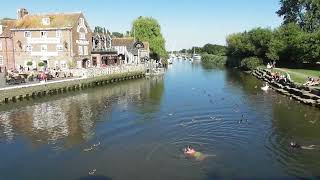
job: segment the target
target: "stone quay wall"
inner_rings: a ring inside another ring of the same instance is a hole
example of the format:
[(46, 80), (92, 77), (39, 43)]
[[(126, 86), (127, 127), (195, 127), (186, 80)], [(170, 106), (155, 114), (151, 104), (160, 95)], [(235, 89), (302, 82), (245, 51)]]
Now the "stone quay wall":
[(265, 69), (257, 69), (252, 72), (254, 76), (266, 82), (277, 92), (281, 94), (285, 95), (302, 103), (305, 104), (316, 107), (320, 108), (320, 89), (315, 87), (309, 87), (298, 84), (292, 83), (294, 84), (288, 84), (280, 83), (274, 80), (272, 76), (270, 71)]
[(131, 67), (122, 67), (122, 69), (116, 68), (109, 68), (77, 70), (73, 71), (73, 73), (82, 73), (80, 74), (75, 74), (79, 78), (68, 79), (43, 83), (31, 84), (8, 87), (0, 89), (0, 105), (5, 104), (11, 102), (16, 102), (21, 101), (27, 99), (45, 96), (49, 95), (53, 95), (61, 93), (65, 93), (69, 91), (81, 90), (90, 87), (99, 86), (112, 83), (133, 79), (145, 77), (146, 70), (141, 66)]

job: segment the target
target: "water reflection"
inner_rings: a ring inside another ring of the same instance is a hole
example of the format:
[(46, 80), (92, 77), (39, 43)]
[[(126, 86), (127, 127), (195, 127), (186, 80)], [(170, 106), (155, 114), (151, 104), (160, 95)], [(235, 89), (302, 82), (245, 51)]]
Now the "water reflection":
[[(29, 137), (33, 144), (46, 143), (54, 144), (60, 140), (66, 140), (66, 145), (70, 146), (76, 144), (88, 141), (95, 136), (95, 130), (97, 121), (111, 120), (114, 109), (121, 109), (122, 112), (127, 111), (131, 104), (138, 102), (149, 102), (147, 101), (157, 102), (146, 112), (157, 111), (164, 90), (163, 77), (153, 77), (155, 78), (137, 80), (132, 82), (121, 83), (114, 86), (106, 86), (81, 92), (69, 96), (61, 97), (52, 97), (49, 102), (45, 99), (41, 99), (28, 102), (28, 106), (15, 104), (16, 108), (10, 110), (6, 107), (0, 112), (1, 138), (9, 142), (13, 140), (17, 136), (21, 136)], [(139, 107), (138, 111), (141, 112)]]

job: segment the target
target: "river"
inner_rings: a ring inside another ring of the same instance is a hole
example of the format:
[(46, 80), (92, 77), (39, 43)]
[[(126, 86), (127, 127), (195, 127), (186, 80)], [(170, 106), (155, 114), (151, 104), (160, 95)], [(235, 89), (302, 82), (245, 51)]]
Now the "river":
[[(236, 70), (213, 69), (185, 61), (177, 61), (168, 70), (163, 77), (141, 79), (89, 89), (82, 91), (0, 106), (0, 165), (1, 179), (22, 179), (26, 180), (43, 179), (123, 179), (155, 180), (160, 179), (243, 179), (284, 179), (315, 178), (320, 176), (320, 109), (307, 106), (271, 91), (261, 92), (262, 82), (249, 75), (244, 74)], [(192, 145), (207, 156), (202, 162), (184, 156), (182, 150), (186, 145)], [(303, 145), (319, 145), (315, 150), (293, 150), (287, 145), (293, 140)]]

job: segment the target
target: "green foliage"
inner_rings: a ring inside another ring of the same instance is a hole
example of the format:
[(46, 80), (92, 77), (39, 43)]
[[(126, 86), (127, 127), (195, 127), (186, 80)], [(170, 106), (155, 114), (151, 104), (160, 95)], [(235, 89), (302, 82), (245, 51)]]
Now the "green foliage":
[(133, 21), (132, 33), (133, 32), (134, 32), (135, 38), (140, 41), (145, 41), (149, 42), (150, 46), (151, 54), (151, 58), (156, 59), (167, 59), (168, 57), (167, 50), (166, 52), (165, 45), (165, 40), (161, 32), (161, 28), (160, 25), (157, 20), (151, 17), (140, 17)]
[(201, 62), (206, 65), (212, 65), (220, 67), (226, 66), (227, 61), (227, 57), (225, 56), (220, 56), (209, 54), (203, 54), (202, 56), (202, 60)]
[(112, 32), (112, 37), (117, 38), (122, 38), (125, 36), (121, 33), (117, 32)]
[(33, 62), (32, 61), (28, 61), (27, 64), (27, 66), (32, 66), (33, 64)]
[(280, 3), (281, 6), (277, 13), (281, 18), (282, 16), (284, 20), (283, 24), (287, 24), (292, 23), (298, 24), (304, 30), (308, 32), (313, 32), (317, 31), (320, 27), (320, 1), (318, 0), (281, 0)]
[(225, 46), (218, 45), (214, 44), (207, 44), (203, 46), (202, 51), (204, 53), (215, 55), (222, 56), (226, 55), (227, 50)]
[(259, 66), (263, 65), (262, 64), (262, 60), (260, 58), (256, 57), (247, 57), (249, 58), (244, 58), (241, 62), (241, 69), (246, 70), (253, 70)]
[(38, 63), (39, 68), (40, 67), (44, 67), (45, 65), (45, 63), (41, 61), (41, 62)]
[(265, 61), (277, 61), (284, 65), (295, 64), (305, 62), (311, 63), (315, 63), (320, 60), (320, 30), (315, 32), (311, 33), (305, 31), (296, 24), (292, 23), (288, 23), (290, 24), (283, 25), (278, 28), (274, 30), (268, 29), (257, 28), (250, 31), (241, 33), (233, 34), (227, 37), (228, 52), (228, 56), (232, 57), (236, 57), (241, 59), (255, 56)]

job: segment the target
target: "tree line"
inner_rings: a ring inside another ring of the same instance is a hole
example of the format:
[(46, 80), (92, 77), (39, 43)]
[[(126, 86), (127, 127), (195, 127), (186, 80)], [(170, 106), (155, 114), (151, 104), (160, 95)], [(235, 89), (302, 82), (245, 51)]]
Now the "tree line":
[(314, 63), (320, 61), (320, 0), (281, 0), (280, 3), (281, 7), (276, 13), (281, 17), (283, 17), (283, 22), (281, 26), (275, 29), (267, 28), (255, 28), (249, 31), (232, 34), (227, 37), (227, 56), (234, 57), (241, 59), (252, 57), (257, 60), (267, 62), (272, 61), (276, 61), (281, 64)]

